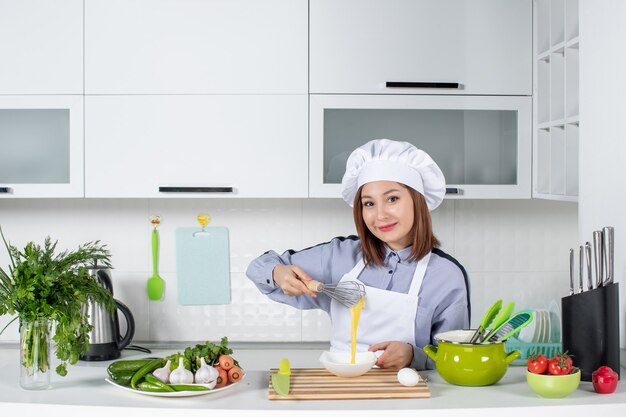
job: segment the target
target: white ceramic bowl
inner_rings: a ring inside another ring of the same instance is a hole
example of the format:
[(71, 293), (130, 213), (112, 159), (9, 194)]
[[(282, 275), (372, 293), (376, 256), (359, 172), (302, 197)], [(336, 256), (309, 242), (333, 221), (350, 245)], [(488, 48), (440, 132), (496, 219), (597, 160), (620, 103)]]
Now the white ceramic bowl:
[(376, 355), (372, 352), (357, 352), (355, 358), (355, 364), (351, 364), (351, 352), (334, 352), (324, 351), (320, 357), (320, 361), (328, 371), (339, 377), (356, 377), (364, 374), (370, 370), (374, 365), (376, 360)]

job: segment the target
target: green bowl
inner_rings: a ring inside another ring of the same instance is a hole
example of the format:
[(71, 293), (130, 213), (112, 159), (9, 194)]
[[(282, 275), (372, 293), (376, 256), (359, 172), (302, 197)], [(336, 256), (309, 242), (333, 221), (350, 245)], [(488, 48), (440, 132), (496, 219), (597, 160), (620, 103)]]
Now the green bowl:
[(576, 390), (580, 384), (581, 376), (580, 370), (576, 370), (575, 372), (567, 375), (536, 374), (528, 371), (526, 375), (527, 383), (534, 392), (545, 398), (562, 398), (567, 396)]
[(464, 386), (485, 386), (497, 383), (505, 374), (510, 363), (521, 355), (517, 349), (507, 354), (504, 342), (494, 342), (483, 344), (473, 344), (465, 343), (474, 335), (474, 330), (455, 330), (437, 334), (435, 337), (438, 342), (438, 346), (429, 345), (423, 348), (425, 352), (435, 363), (436, 369), (443, 379), (449, 383)]

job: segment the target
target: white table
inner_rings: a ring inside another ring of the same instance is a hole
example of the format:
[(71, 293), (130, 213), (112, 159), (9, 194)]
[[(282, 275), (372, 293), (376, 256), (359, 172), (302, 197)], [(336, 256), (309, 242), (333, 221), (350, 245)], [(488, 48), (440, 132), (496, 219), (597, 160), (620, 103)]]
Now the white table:
[[(105, 382), (107, 362), (81, 362), (68, 368), (68, 375), (62, 378), (53, 373), (51, 389), (43, 391), (26, 391), (19, 386), (18, 350), (16, 345), (0, 345), (0, 407), (3, 416), (34, 415), (93, 416), (197, 416), (210, 417), (267, 415), (276, 416), (303, 416), (331, 415), (352, 416), (381, 416), (393, 411), (393, 416), (435, 416), (448, 415), (509, 417), (514, 416), (542, 416), (551, 413), (570, 416), (583, 415), (626, 415), (626, 382), (621, 380), (616, 393), (608, 395), (596, 395), (590, 382), (582, 382), (577, 391), (563, 399), (543, 399), (530, 390), (525, 382), (525, 367), (510, 367), (504, 378), (495, 385), (487, 387), (463, 387), (451, 385), (442, 380), (436, 371), (424, 371), (420, 374), (427, 379), (433, 397), (426, 399), (299, 401), (271, 401), (267, 399), (269, 368), (276, 367), (282, 357), (288, 357), (293, 367), (320, 367), (318, 359), (324, 345), (288, 344), (232, 344), (234, 355), (246, 372), (246, 377), (239, 386), (222, 392), (195, 397), (171, 398), (151, 397), (124, 391)], [(121, 359), (138, 358), (148, 356), (162, 357), (183, 350), (182, 346), (166, 349), (153, 349), (152, 356), (126, 350)]]

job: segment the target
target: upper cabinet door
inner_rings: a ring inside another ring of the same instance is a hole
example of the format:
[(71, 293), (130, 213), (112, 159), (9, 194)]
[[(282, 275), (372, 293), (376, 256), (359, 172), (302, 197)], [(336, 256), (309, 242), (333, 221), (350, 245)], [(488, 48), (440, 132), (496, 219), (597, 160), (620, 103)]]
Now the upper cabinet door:
[(83, 197), (83, 97), (75, 95), (0, 95), (0, 198), (75, 197)]
[(83, 94), (83, 0), (0, 0), (0, 94)]
[(86, 96), (85, 111), (85, 171), (86, 197), (132, 197), (136, 198), (175, 197), (307, 197), (307, 95), (125, 95)]
[(308, 92), (307, 68), (308, 16), (308, 0), (85, 0), (85, 53), (86, 94), (304, 94)]
[(310, 0), (310, 93), (431, 94), (532, 95), (532, 0)]

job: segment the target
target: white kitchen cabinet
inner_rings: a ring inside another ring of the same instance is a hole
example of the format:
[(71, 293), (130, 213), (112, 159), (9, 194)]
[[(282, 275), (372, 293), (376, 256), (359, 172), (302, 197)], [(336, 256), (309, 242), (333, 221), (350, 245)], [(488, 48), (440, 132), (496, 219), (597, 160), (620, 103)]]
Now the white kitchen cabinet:
[[(310, 93), (416, 94), (532, 95), (532, 0), (310, 0)], [(400, 83), (398, 87), (387, 87), (389, 82)], [(459, 83), (458, 89), (446, 83)]]
[(76, 95), (0, 95), (0, 198), (33, 197), (83, 197), (83, 97)]
[(431, 155), (443, 171), (448, 189), (447, 198), (531, 198), (531, 185), (532, 97), (475, 96), (369, 95), (310, 95), (310, 135), (309, 188), (311, 197), (340, 197), (340, 185), (347, 159), (352, 150), (370, 140), (383, 138), (411, 142)]
[(87, 94), (306, 94), (308, 90), (308, 0), (85, 0), (85, 90)]
[(172, 197), (307, 197), (307, 95), (138, 95), (134, 96), (87, 96), (85, 104), (85, 165), (86, 197), (134, 197), (141, 198)]
[(83, 94), (83, 0), (0, 0), (0, 94)]
[(535, 39), (534, 43), (535, 53), (534, 65), (537, 76), (534, 88), (534, 150), (533, 197), (545, 199), (568, 201), (578, 201), (579, 129), (579, 31), (578, 0), (535, 0)]

